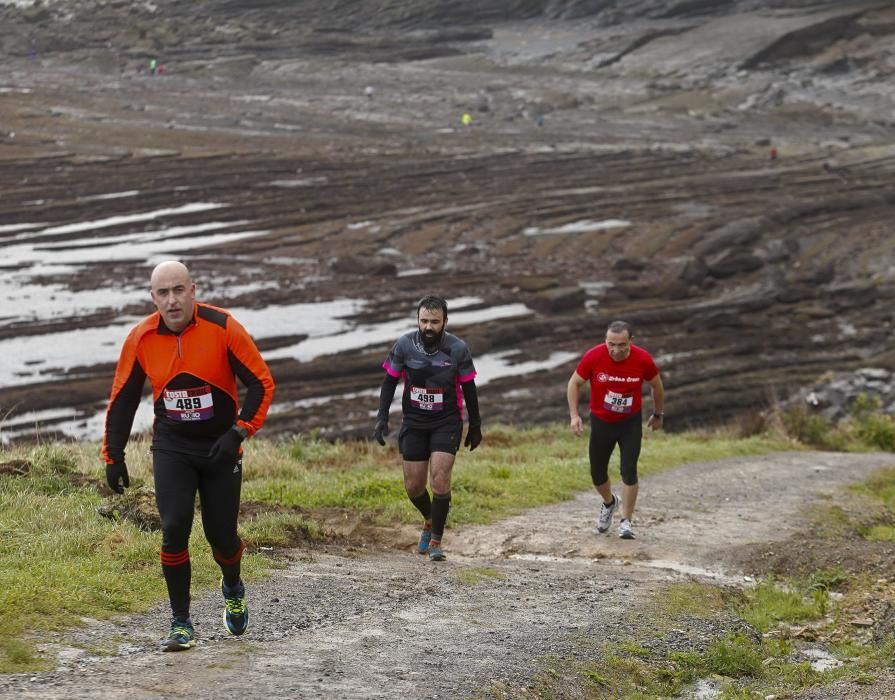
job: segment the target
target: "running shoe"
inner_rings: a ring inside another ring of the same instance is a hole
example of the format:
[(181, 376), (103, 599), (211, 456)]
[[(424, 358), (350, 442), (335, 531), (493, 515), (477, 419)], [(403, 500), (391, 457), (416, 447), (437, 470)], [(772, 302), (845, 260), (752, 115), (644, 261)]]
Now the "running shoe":
[(621, 503), (621, 499), (617, 495), (613, 494), (613, 502), (610, 506), (602, 503), (597, 525), (597, 531), (600, 533), (604, 533), (608, 531), (611, 526), (614, 514), (614, 513)]
[(441, 548), (440, 541), (433, 540), (429, 542), (428, 551), (429, 561), (442, 561), (446, 559), (446, 557)]
[(420, 535), (417, 550), (419, 554), (426, 554), (429, 549), (431, 537), (431, 529), (422, 529)]
[(171, 631), (163, 644), (163, 651), (179, 651), (188, 649), (193, 647), (196, 643), (194, 629), (190, 619), (171, 618)]
[(635, 539), (635, 537), (632, 526), (630, 521), (626, 519), (622, 519), (620, 523), (619, 528), (619, 537), (623, 539)]
[(242, 635), (247, 629), (249, 622), (249, 614), (245, 598), (245, 588), (242, 581), (232, 588), (228, 588), (224, 583), (222, 578), (221, 585), (222, 591), (225, 601), (223, 616), (224, 623), (229, 632), (234, 635)]

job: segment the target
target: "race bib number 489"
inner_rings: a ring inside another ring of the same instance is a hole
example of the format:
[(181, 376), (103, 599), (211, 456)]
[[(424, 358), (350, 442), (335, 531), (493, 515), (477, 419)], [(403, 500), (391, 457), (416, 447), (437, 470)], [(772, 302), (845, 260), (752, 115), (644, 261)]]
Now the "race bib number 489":
[(212, 418), (214, 414), (212, 393), (209, 385), (195, 388), (176, 390), (164, 389), (163, 398), (167, 417), (175, 421), (182, 422), (203, 421)]
[(411, 405), (419, 409), (429, 411), (443, 411), (443, 388), (430, 388), (411, 386), (410, 393), (410, 397)]
[(633, 394), (624, 394), (612, 391), (607, 391), (604, 397), (603, 404), (604, 408), (610, 411), (620, 413), (631, 413), (634, 399)]

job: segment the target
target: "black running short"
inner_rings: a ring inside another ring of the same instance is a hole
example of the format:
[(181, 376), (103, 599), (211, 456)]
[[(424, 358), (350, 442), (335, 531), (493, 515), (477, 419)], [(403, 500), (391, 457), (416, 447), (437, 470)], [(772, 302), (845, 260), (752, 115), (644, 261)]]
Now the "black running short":
[(441, 452), (455, 455), (459, 449), (462, 435), (462, 422), (457, 421), (429, 429), (424, 429), (402, 425), (398, 437), (399, 448), (404, 461), (415, 462), (427, 461), (433, 452)]

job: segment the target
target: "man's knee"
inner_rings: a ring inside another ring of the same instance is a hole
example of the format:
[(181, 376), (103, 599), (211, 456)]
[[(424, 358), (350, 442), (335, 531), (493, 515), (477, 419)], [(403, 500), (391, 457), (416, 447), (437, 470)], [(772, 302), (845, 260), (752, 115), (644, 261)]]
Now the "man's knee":
[(592, 481), (595, 487), (599, 487), (609, 481), (608, 470), (608, 464), (594, 465), (592, 462), (591, 467), (591, 473)]
[(635, 486), (638, 482), (638, 477), (636, 465), (632, 468), (628, 468), (622, 467), (621, 471), (621, 475), (623, 483), (627, 486)]
[(192, 518), (176, 517), (162, 518), (161, 525), (163, 540), (163, 546), (170, 551), (178, 551), (187, 547), (189, 540), (192, 523)]

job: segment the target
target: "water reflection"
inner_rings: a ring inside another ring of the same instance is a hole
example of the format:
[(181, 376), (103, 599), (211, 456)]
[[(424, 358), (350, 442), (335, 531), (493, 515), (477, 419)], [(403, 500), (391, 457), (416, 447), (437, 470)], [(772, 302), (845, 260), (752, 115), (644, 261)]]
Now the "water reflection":
[(580, 233), (609, 230), (631, 226), (631, 222), (617, 219), (610, 219), (601, 221), (583, 220), (574, 222), (557, 227), (551, 228), (547, 228), (531, 227), (524, 229), (523, 233), (528, 236), (543, 235), (550, 235)]
[[(413, 318), (404, 317), (380, 323), (361, 325), (341, 333), (311, 337), (296, 344), (274, 350), (264, 354), (269, 359), (293, 358), (304, 362), (312, 360), (322, 355), (367, 347), (372, 345), (394, 341), (401, 335), (414, 328)], [(452, 309), (463, 305), (461, 300), (453, 300), (449, 302), (450, 311), (448, 328), (451, 329), (481, 322), (522, 316), (534, 313), (522, 303), (511, 304), (469, 311), (456, 311)]]

